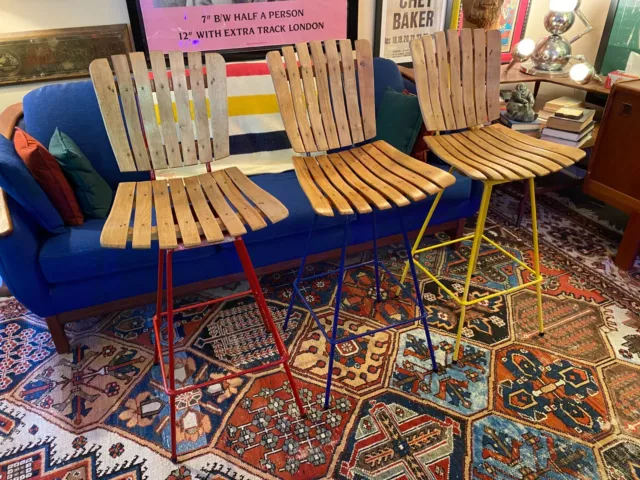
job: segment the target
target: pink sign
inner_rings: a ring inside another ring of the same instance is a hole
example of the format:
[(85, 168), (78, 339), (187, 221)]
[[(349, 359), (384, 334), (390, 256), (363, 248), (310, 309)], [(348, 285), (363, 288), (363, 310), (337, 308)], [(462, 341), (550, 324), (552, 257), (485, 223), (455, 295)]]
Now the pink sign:
[(347, 0), (282, 0), (278, 1), (218, 0), (139, 0), (149, 50), (171, 51), (175, 50), (186, 51), (225, 50), (287, 44), (305, 41), (346, 38), (347, 26)]

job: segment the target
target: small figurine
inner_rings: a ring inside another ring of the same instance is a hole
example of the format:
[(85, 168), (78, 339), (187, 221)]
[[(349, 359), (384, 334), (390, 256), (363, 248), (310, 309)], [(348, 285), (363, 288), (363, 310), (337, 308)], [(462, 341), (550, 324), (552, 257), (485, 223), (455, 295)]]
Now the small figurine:
[(537, 114), (533, 111), (533, 107), (535, 100), (532, 94), (524, 83), (519, 83), (516, 88), (512, 93), (507, 104), (506, 117), (511, 120), (519, 122), (532, 122), (537, 118)]

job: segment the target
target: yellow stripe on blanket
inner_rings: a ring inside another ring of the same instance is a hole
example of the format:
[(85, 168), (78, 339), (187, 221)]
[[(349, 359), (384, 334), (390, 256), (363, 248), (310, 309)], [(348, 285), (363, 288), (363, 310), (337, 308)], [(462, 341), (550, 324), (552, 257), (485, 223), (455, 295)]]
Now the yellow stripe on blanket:
[[(256, 115), (278, 113), (279, 109), (275, 94), (266, 94), (262, 95), (256, 95), (236, 96), (228, 97), (228, 104), (229, 116)], [(178, 120), (177, 108), (175, 102), (172, 103), (174, 120), (177, 124)], [(156, 119), (160, 125), (161, 122), (158, 104), (155, 104)], [(194, 120), (195, 116), (193, 101), (190, 101), (191, 118)], [(210, 110), (209, 100), (207, 97), (206, 101), (208, 117), (211, 117)]]

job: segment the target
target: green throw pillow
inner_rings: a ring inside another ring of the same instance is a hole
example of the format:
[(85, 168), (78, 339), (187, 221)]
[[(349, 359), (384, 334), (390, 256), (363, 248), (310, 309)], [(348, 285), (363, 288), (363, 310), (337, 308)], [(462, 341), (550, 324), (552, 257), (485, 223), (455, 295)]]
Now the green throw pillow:
[(56, 159), (60, 165), (63, 172), (71, 184), (80, 207), (86, 217), (95, 218), (106, 218), (109, 213), (114, 193), (104, 179), (97, 173), (88, 159), (71, 138), (56, 128), (49, 145), (49, 151)]
[(423, 122), (419, 102), (417, 96), (400, 93), (388, 89), (384, 94), (378, 109), (376, 121), (377, 123), (377, 139), (385, 141), (404, 153), (409, 154), (412, 150)]

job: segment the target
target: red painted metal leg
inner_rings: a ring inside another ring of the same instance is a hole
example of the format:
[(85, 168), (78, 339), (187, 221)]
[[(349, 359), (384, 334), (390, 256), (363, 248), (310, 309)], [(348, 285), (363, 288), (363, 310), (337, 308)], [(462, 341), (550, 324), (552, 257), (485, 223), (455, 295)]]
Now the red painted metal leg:
[[(175, 369), (174, 346), (174, 330), (173, 305), (174, 301), (173, 294), (173, 278), (172, 265), (173, 251), (169, 249), (166, 253), (166, 266), (167, 306), (167, 336), (169, 364), (169, 387), (171, 391), (175, 391)], [(174, 463), (177, 461), (176, 429), (176, 417), (175, 394), (170, 394), (170, 425), (171, 447), (171, 458)]]
[[(157, 290), (156, 311), (156, 315), (153, 317), (154, 329), (159, 330), (161, 327), (163, 296), (164, 257), (164, 251), (159, 248), (158, 257), (158, 269)], [(162, 347), (160, 343), (156, 342), (154, 356), (154, 363), (158, 365), (162, 357)]]
[(265, 299), (252, 263), (242, 238), (236, 238), (234, 243), (244, 271), (262, 315), (264, 321), (274, 338), (279, 354), (284, 360), (283, 365), (293, 392), (295, 400), (301, 415), (305, 415), (305, 410), (299, 395), (295, 381), (290, 371), (288, 360), (289, 356), (285, 345), (280, 336)]

